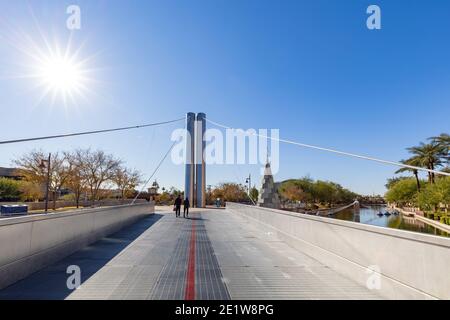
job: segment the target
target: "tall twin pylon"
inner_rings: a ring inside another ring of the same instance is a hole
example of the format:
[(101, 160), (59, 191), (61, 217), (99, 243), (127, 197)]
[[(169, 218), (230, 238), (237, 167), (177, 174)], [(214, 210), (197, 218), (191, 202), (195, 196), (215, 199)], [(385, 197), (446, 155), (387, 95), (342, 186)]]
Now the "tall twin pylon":
[(206, 130), (206, 115), (203, 113), (198, 113), (196, 116), (195, 113), (187, 113), (186, 118), (186, 129), (187, 133), (186, 142), (186, 156), (185, 179), (185, 198), (188, 198), (192, 207), (202, 208), (206, 206), (206, 171), (204, 155), (206, 144), (203, 138)]

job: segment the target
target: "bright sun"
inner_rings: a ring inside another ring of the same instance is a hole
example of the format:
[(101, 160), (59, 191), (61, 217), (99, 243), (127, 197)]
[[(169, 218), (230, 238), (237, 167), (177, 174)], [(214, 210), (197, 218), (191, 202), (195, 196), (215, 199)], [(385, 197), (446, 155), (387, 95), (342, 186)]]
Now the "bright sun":
[(56, 56), (45, 61), (40, 69), (42, 72), (40, 77), (44, 85), (51, 91), (55, 91), (64, 94), (69, 94), (79, 90), (83, 82), (82, 71), (80, 67), (73, 61), (65, 57)]
[(50, 97), (51, 105), (63, 103), (65, 107), (79, 105), (88, 101), (88, 96), (95, 93), (93, 89), (95, 82), (92, 77), (94, 70), (88, 66), (93, 56), (81, 58), (81, 47), (74, 50), (69, 43), (64, 49), (57, 45), (52, 48), (47, 40), (43, 42), (47, 45), (43, 48), (36, 45), (30, 46), (33, 50), (28, 50), (27, 53), (31, 57), (29, 65), (30, 72), (24, 76), (35, 79), (35, 84), (40, 96), (38, 105)]
[(98, 67), (92, 67), (96, 63), (97, 54), (86, 55), (84, 42), (74, 45), (73, 34), (69, 35), (65, 44), (55, 37), (47, 37), (38, 25), (39, 36), (30, 35), (22, 31), (17, 32), (10, 30), (13, 36), (7, 39), (9, 45), (17, 51), (19, 63), (10, 78), (17, 79), (28, 79), (33, 91), (37, 95), (36, 106), (44, 104), (50, 107), (57, 106), (64, 106), (66, 110), (70, 107), (78, 107), (91, 103), (90, 99), (98, 96), (97, 85), (101, 83), (98, 79)]

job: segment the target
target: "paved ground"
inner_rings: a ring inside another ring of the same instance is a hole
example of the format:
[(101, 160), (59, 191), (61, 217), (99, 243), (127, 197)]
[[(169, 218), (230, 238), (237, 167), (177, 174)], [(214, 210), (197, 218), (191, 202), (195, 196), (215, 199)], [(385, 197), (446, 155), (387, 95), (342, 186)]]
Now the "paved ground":
[[(192, 212), (190, 219), (176, 218), (172, 212), (160, 212), (88, 247), (53, 265), (5, 289), (0, 291), (0, 299), (222, 299), (374, 299), (379, 298), (367, 289), (342, 276), (276, 238), (273, 234), (263, 232), (240, 217), (228, 213), (224, 210), (205, 209)], [(67, 277), (66, 270), (69, 265), (77, 265), (81, 268), (82, 286), (73, 292), (66, 287)]]

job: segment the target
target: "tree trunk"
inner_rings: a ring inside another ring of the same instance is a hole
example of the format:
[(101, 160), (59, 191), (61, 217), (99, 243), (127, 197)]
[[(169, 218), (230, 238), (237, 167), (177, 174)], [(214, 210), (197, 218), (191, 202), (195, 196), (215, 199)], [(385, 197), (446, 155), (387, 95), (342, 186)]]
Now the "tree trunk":
[(81, 192), (77, 191), (75, 194), (76, 200), (75, 198), (76, 202), (76, 207), (78, 210), (79, 206), (79, 202), (81, 194)]
[(94, 192), (94, 188), (92, 187), (90, 188), (91, 194), (91, 206), (94, 206), (95, 196)]
[(418, 171), (416, 170), (414, 170), (414, 175), (416, 179), (418, 193), (419, 192), (421, 191), (420, 188), (420, 181), (418, 175)]
[[(433, 173), (431, 173), (432, 183), (433, 185), (435, 182), (435, 174)], [(434, 170), (434, 164), (432, 163), (430, 163), (430, 166), (431, 170)]]
[(56, 190), (53, 190), (53, 210), (56, 210)]

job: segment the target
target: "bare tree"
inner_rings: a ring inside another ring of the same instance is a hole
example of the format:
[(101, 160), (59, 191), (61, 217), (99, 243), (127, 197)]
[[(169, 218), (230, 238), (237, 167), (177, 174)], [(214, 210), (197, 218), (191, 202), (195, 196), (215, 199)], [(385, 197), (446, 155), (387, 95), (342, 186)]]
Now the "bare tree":
[(80, 199), (82, 192), (86, 190), (87, 186), (87, 179), (83, 167), (85, 163), (83, 156), (84, 153), (83, 150), (78, 149), (73, 152), (64, 152), (64, 155), (67, 161), (69, 174), (68, 178), (66, 181), (66, 186), (73, 192), (75, 197), (76, 207), (79, 208)]
[(115, 170), (115, 174), (113, 178), (113, 181), (119, 190), (121, 195), (121, 199), (124, 200), (129, 192), (133, 192), (137, 185), (141, 184), (141, 175), (139, 171), (135, 170), (131, 170), (124, 167), (120, 166)]
[[(81, 195), (86, 191), (90, 192), (91, 202), (92, 204), (101, 197), (106, 196), (111, 196), (112, 190), (107, 189), (114, 184), (120, 191), (122, 200), (141, 183), (141, 174), (136, 170), (131, 170), (122, 166), (122, 161), (116, 158), (112, 155), (100, 150), (94, 151), (90, 149), (78, 149), (71, 152), (56, 153), (52, 154), (49, 176), (49, 190), (53, 195), (53, 209), (56, 209), (56, 203), (57, 195), (64, 186), (74, 193), (77, 208), (79, 207)], [(35, 198), (36, 191), (30, 189), (31, 185), (42, 190), (46, 183), (48, 166), (43, 166), (42, 161), (48, 158), (42, 150), (29, 152), (15, 161), (19, 169), (19, 174), (24, 177), (24, 182), (31, 184), (25, 185), (34, 193), (29, 196)]]
[[(23, 177), (25, 181), (27, 181), (43, 186), (46, 181), (47, 171), (47, 167), (41, 166), (43, 160), (47, 159), (47, 157), (42, 150), (34, 150), (30, 152), (13, 161), (17, 165), (18, 169), (18, 174)], [(51, 173), (49, 177), (52, 177)]]
[(42, 150), (33, 150), (13, 162), (19, 167), (19, 173), (23, 176), (26, 181), (36, 184), (42, 187), (47, 183), (47, 170), (49, 170), (49, 190), (53, 196), (53, 208), (55, 211), (57, 194), (59, 193), (66, 182), (69, 175), (66, 159), (58, 153), (53, 153), (50, 160), (50, 167), (47, 162), (43, 167), (42, 161), (48, 158)]
[(57, 194), (60, 194), (61, 190), (65, 184), (70, 175), (67, 159), (65, 157), (61, 157), (57, 152), (52, 158), (53, 158), (50, 165), (51, 169), (51, 178), (50, 189), (53, 194), (53, 210), (55, 210), (56, 206)]
[(93, 151), (90, 149), (78, 150), (80, 156), (83, 160), (82, 171), (83, 176), (86, 180), (87, 186), (90, 191), (92, 204), (98, 199), (99, 191), (104, 184), (113, 180), (116, 170), (121, 164), (121, 160), (119, 160), (101, 150)]

